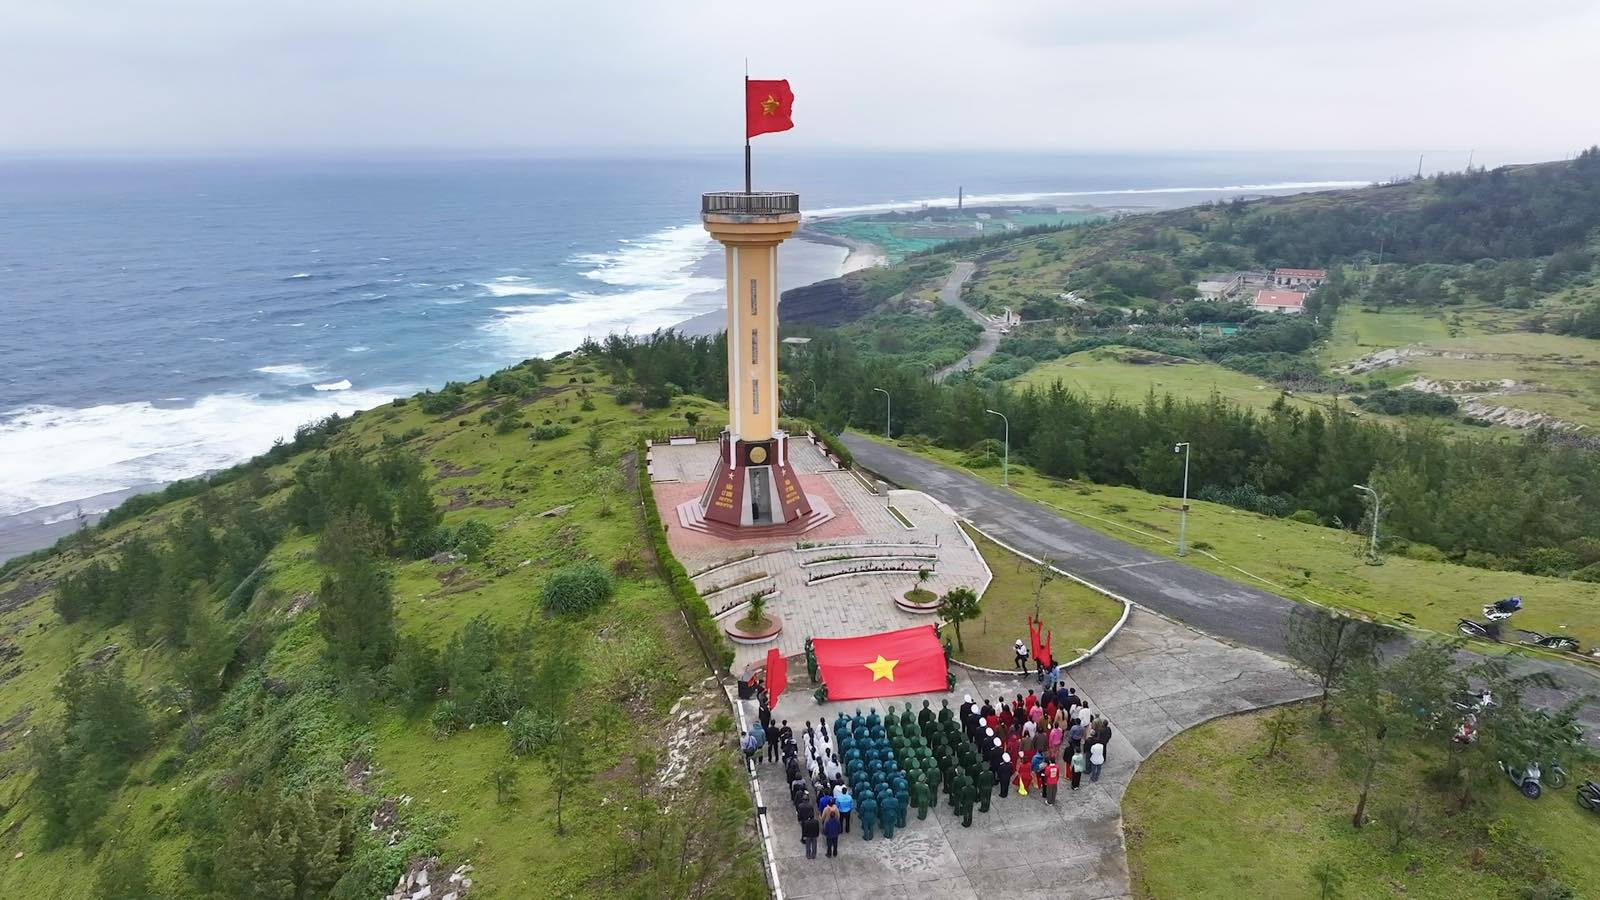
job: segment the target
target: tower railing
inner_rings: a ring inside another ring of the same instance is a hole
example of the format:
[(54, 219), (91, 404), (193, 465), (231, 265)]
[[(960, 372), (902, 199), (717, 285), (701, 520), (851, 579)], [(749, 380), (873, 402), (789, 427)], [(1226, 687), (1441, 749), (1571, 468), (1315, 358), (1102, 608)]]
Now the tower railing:
[(783, 215), (800, 213), (798, 193), (786, 192), (710, 192), (702, 195), (702, 215)]

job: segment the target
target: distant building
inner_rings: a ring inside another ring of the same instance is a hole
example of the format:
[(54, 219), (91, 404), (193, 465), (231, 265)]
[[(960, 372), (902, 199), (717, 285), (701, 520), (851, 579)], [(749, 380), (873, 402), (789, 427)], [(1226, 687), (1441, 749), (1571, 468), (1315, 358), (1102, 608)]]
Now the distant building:
[(992, 214), (988, 213), (976, 213), (975, 218), (981, 221), (987, 221), (992, 218)]
[(1198, 282), (1196, 286), (1198, 298), (1202, 300), (1219, 300), (1228, 298), (1238, 291), (1243, 284), (1241, 272), (1213, 274)]
[(1303, 314), (1306, 294), (1294, 291), (1282, 291), (1260, 290), (1251, 305), (1253, 309), (1259, 311), (1290, 314)]
[(1328, 276), (1325, 270), (1313, 269), (1276, 268), (1272, 274), (1272, 283), (1280, 287), (1311, 289), (1322, 285)]

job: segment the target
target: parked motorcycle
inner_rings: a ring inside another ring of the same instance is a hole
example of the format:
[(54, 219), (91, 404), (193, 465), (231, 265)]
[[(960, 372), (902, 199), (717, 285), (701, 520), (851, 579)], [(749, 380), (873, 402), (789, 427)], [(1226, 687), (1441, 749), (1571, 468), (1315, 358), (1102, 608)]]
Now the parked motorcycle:
[(1537, 646), (1547, 649), (1562, 651), (1578, 652), (1580, 648), (1579, 640), (1566, 635), (1549, 635), (1525, 629), (1518, 629), (1519, 634), (1528, 635), (1519, 642), (1526, 645)]
[(1580, 806), (1594, 812), (1600, 813), (1600, 785), (1592, 780), (1588, 780), (1577, 790), (1577, 798)]
[(1538, 799), (1542, 793), (1541, 777), (1542, 773), (1537, 763), (1531, 763), (1524, 769), (1519, 769), (1500, 761), (1498, 765), (1512, 783), (1524, 796), (1530, 799)]
[(1498, 621), (1507, 619), (1522, 609), (1522, 598), (1518, 596), (1512, 596), (1482, 607), (1482, 616), (1491, 621)]
[(1458, 632), (1466, 637), (1497, 642), (1501, 641), (1502, 632), (1499, 623), (1492, 620), (1485, 623), (1480, 623), (1473, 620), (1463, 618), (1458, 621)]

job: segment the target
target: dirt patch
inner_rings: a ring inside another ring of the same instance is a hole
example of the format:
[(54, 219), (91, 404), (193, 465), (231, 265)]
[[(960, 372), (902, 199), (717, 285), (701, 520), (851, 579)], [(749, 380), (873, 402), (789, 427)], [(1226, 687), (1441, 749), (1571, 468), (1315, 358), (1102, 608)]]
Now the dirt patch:
[(1484, 381), (1457, 381), (1437, 380), (1419, 376), (1401, 387), (1427, 393), (1456, 397), (1461, 414), (1470, 418), (1498, 425), (1519, 429), (1545, 428), (1555, 432), (1578, 432), (1584, 429), (1583, 425), (1569, 422), (1550, 415), (1495, 402), (1493, 398), (1536, 392), (1540, 386), (1507, 379)]
[(287, 618), (293, 618), (316, 605), (317, 597), (313, 592), (301, 592), (293, 597), (285, 613)]
[(442, 459), (433, 460), (439, 478), (448, 478), (469, 477), (479, 474), (481, 469), (477, 467), (456, 468), (450, 461)]
[(0, 754), (9, 749), (19, 741), (26, 730), (26, 725), (32, 710), (32, 706), (24, 706), (0, 725)]
[(1168, 366), (1189, 364), (1193, 361), (1185, 358), (1153, 352), (1138, 350), (1131, 350), (1117, 355), (1121, 362), (1133, 365), (1157, 365)]
[(1416, 358), (1435, 358), (1465, 360), (1498, 360), (1518, 358), (1516, 354), (1505, 354), (1439, 350), (1422, 347), (1399, 347), (1376, 351), (1332, 369), (1335, 374), (1348, 375), (1360, 375), (1403, 364), (1406, 360)]
[(0, 614), (8, 613), (21, 608), (29, 603), (52, 586), (53, 580), (34, 580), (24, 582), (0, 594)]

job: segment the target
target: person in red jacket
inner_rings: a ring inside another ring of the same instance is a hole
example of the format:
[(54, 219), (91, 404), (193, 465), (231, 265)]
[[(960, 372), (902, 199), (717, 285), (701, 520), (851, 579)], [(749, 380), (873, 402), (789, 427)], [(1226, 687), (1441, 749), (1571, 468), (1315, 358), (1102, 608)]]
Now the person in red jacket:
[(1045, 798), (1048, 805), (1055, 805), (1058, 786), (1060, 778), (1060, 766), (1058, 762), (1051, 761), (1044, 767), (1044, 776)]

